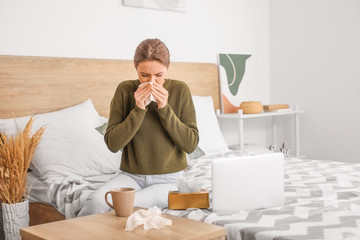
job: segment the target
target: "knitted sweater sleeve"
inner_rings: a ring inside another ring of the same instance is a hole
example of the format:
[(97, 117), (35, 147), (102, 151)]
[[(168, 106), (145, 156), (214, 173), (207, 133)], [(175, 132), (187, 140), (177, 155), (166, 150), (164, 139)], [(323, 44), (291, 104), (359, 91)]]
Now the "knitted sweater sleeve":
[(180, 112), (179, 117), (175, 114), (172, 108), (169, 104), (162, 108), (157, 110), (162, 124), (168, 133), (173, 142), (181, 149), (186, 152), (189, 153), (193, 152), (198, 144), (199, 140), (198, 130), (196, 122), (195, 108), (194, 107), (190, 91), (187, 85), (183, 85), (182, 95), (177, 104), (172, 107), (177, 108), (181, 108), (176, 112)]
[(107, 129), (104, 138), (106, 144), (109, 150), (113, 152), (116, 152), (123, 148), (132, 140), (134, 136), (141, 126), (145, 116), (147, 110), (140, 109), (137, 105), (131, 110), (129, 114), (126, 113), (124, 106), (128, 106), (130, 104), (127, 104), (128, 90), (121, 89), (121, 86), (119, 86), (111, 102), (110, 109), (109, 119)]

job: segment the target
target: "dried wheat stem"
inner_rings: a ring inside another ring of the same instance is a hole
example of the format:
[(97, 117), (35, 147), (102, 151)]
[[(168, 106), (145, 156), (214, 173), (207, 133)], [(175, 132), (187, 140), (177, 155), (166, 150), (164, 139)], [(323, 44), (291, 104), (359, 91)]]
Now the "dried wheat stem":
[(13, 203), (20, 202), (23, 200), (26, 189), (27, 171), (36, 147), (38, 144), (46, 128), (43, 127), (37, 130), (36, 133), (31, 136), (31, 129), (34, 119), (31, 117), (23, 130), (18, 132), (17, 136), (8, 136), (2, 132), (0, 135), (0, 200), (5, 203)]

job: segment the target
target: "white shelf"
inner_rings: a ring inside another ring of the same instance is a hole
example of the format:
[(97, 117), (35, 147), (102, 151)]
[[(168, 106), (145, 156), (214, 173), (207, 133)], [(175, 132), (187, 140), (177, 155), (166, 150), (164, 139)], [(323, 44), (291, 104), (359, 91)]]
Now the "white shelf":
[(245, 119), (250, 118), (257, 118), (275, 116), (285, 115), (289, 115), (301, 113), (305, 112), (301, 110), (300, 110), (288, 109), (290, 110), (285, 110), (270, 112), (264, 112), (256, 114), (243, 114), (241, 110), (237, 113), (219, 114), (217, 114), (218, 119), (219, 118), (230, 119), (236, 119), (241, 118)]
[(275, 118), (279, 116), (290, 115), (294, 117), (295, 122), (294, 126), (295, 136), (295, 152), (296, 156), (300, 156), (299, 132), (299, 114), (304, 112), (303, 110), (299, 110), (298, 106), (297, 105), (294, 109), (282, 110), (270, 112), (264, 112), (256, 114), (243, 114), (242, 110), (241, 110), (237, 113), (221, 114), (217, 111), (217, 118), (220, 119), (233, 119), (238, 121), (239, 129), (239, 148), (240, 150), (244, 150), (244, 133), (243, 126), (244, 122), (243, 121), (244, 119), (259, 118), (268, 117), (272, 117), (273, 139), (273, 143), (276, 143), (276, 131)]

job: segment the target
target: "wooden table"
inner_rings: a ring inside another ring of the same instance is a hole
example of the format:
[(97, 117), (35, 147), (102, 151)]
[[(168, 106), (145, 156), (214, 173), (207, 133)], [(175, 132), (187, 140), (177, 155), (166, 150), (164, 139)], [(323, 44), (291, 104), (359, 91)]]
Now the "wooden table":
[[(47, 239), (51, 240), (82, 239), (127, 239), (131, 240), (156, 239), (170, 239), (175, 240), (180, 239), (193, 240), (213, 239), (224, 240), (226, 232), (224, 227), (205, 223), (193, 220), (166, 214), (162, 214), (162, 216), (172, 220), (172, 225), (161, 229), (152, 229), (145, 231), (142, 224), (132, 231), (125, 231), (127, 217), (117, 217), (113, 211), (110, 212), (60, 221), (28, 227), (21, 229), (21, 235), (23, 240), (34, 240)], [(140, 209), (135, 206), (134, 210)]]

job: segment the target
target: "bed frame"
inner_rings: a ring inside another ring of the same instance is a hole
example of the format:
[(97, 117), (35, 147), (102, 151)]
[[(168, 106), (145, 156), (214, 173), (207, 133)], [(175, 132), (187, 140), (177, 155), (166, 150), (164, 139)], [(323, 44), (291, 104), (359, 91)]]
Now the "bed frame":
[[(66, 107), (72, 106), (90, 98), (101, 115), (108, 116), (110, 103), (117, 86), (122, 80), (137, 79), (136, 73), (132, 60), (91, 59), (48, 57), (18, 56), (0, 56), (0, 118), (10, 118), (36, 114), (57, 110)], [(167, 78), (181, 80), (187, 83), (193, 95), (212, 96), (215, 110), (219, 108), (220, 102), (218, 71), (217, 65), (212, 63), (171, 62)], [(66, 219), (54, 207), (40, 203), (30, 203), (30, 225), (33, 225)]]

